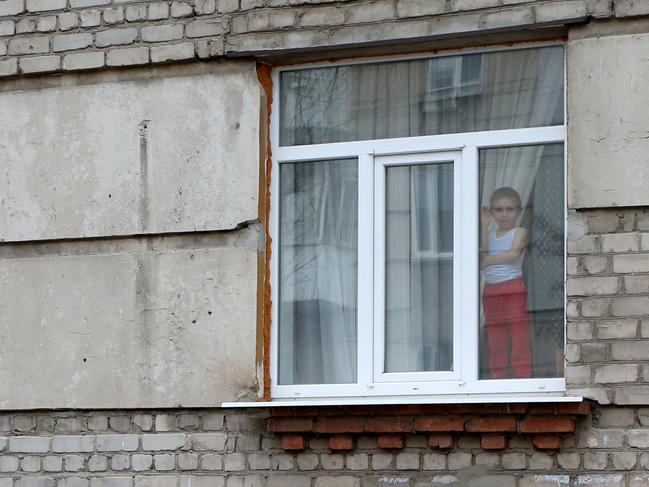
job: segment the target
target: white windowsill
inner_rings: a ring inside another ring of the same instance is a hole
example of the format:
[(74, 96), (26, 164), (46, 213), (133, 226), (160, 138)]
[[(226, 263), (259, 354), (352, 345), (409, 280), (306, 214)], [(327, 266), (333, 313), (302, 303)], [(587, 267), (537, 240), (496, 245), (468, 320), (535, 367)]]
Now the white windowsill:
[(509, 395), (469, 394), (465, 395), (459, 394), (439, 396), (415, 396), (409, 397), (405, 396), (385, 397), (353, 397), (282, 399), (253, 402), (223, 402), (220, 407), (227, 408), (244, 408), (283, 407), (316, 406), (387, 405), (428, 404), (457, 404), (480, 403), (490, 404), (499, 403), (566, 403), (583, 402), (583, 396), (569, 396), (545, 393), (540, 394), (515, 394)]

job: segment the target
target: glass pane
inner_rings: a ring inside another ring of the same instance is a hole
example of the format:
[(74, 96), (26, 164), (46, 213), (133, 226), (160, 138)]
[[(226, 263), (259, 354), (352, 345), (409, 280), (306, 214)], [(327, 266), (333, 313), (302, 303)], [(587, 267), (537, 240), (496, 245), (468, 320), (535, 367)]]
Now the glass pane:
[(280, 143), (284, 146), (492, 130), (555, 125), (564, 124), (563, 93), (563, 48), (559, 46), (399, 61), (316, 68), (281, 72), (280, 82)]
[(481, 300), (480, 377), (484, 379), (559, 377), (563, 375), (564, 283), (564, 156), (563, 143), (531, 146), (480, 150), (481, 249)]
[(350, 383), (356, 381), (357, 347), (357, 215), (358, 195), (357, 160), (353, 159), (280, 164), (280, 219), (279, 348), (279, 384)]
[(448, 163), (394, 166), (386, 168), (386, 227), (385, 372), (450, 371), (453, 365), (453, 293), (453, 163)]

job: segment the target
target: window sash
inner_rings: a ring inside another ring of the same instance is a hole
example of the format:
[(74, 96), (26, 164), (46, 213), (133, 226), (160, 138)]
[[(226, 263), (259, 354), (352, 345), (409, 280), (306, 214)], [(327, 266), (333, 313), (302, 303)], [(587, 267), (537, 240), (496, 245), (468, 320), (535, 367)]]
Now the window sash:
[[(275, 160), (271, 172), (271, 196), (275, 203), (279, 189), (279, 166), (284, 162), (310, 161), (340, 158), (358, 158), (359, 189), (358, 220), (358, 382), (354, 384), (277, 385), (277, 343), (278, 307), (273, 305), (271, 336), (271, 369), (272, 397), (277, 398), (349, 397), (370, 396), (375, 397), (403, 395), (437, 396), (447, 394), (509, 394), (535, 392), (540, 393), (557, 393), (565, 391), (565, 378), (551, 378), (498, 380), (477, 380), (478, 343), (477, 339), (478, 301), (478, 154), (479, 148), (565, 142), (566, 126), (559, 126), (436, 136), (304, 146), (274, 149)], [(375, 332), (375, 264), (373, 255), (375, 228), (375, 187), (376, 159), (381, 156), (402, 156), (406, 154), (453, 152), (461, 151), (462, 164), (456, 164), (456, 179), (462, 188), (457, 193), (462, 196), (460, 204), (471, 220), (464, 220), (462, 228), (465, 233), (456, 252), (460, 256), (467, 275), (474, 275), (470, 284), (465, 280), (460, 291), (455, 291), (462, 300), (459, 338), (454, 340), (462, 349), (461, 377), (456, 379), (418, 381), (416, 375), (412, 376), (414, 381), (376, 381), (374, 366)], [(272, 302), (277, 303), (278, 260), (274, 257), (271, 261), (271, 288)], [(270, 236), (279, 235), (279, 214), (271, 203), (270, 222)], [(278, 239), (272, 239), (272, 255), (279, 255)], [(474, 329), (475, 333), (465, 334), (466, 329)], [(474, 320), (469, 326), (467, 319)]]
[[(462, 284), (471, 277), (464, 274), (471, 269), (463, 265), (463, 257), (459, 258), (464, 238), (470, 238), (470, 229), (464, 224), (470, 216), (470, 209), (463, 200), (464, 180), (470, 177), (470, 168), (463, 164), (461, 151), (383, 156), (374, 157), (374, 245), (373, 249), (374, 259), (374, 364), (373, 377), (376, 382), (414, 382), (460, 380), (464, 369), (472, 364), (465, 364), (462, 325), (465, 321), (460, 303), (462, 298)], [(453, 366), (451, 371), (404, 372), (385, 372), (386, 324), (385, 310), (386, 302), (386, 230), (386, 168), (404, 165), (430, 164), (453, 162), (453, 279)]]

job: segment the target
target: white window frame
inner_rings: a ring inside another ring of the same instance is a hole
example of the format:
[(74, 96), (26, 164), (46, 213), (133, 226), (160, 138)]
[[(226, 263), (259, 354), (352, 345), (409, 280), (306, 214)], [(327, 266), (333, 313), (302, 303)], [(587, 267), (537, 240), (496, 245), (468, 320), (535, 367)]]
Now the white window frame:
[[(286, 400), (316, 404), (321, 399), (329, 403), (351, 404), (376, 401), (397, 403), (458, 401), (473, 402), (477, 400), (495, 402), (524, 400), (533, 397), (549, 400), (561, 398), (566, 390), (565, 378), (547, 378), (478, 380), (479, 279), (478, 248), (479, 207), (478, 196), (478, 158), (480, 149), (515, 146), (558, 143), (564, 143), (564, 181), (566, 181), (566, 129), (564, 112), (564, 125), (450, 134), (291, 146), (280, 146), (279, 140), (279, 76), (282, 71), (328, 66), (332, 64), (315, 63), (273, 69), (273, 101), (270, 124), (272, 163), (270, 178), (270, 195), (269, 232), (272, 240), (270, 265), (272, 310), (270, 364), (272, 401)], [(356, 158), (358, 162), (358, 247), (357, 384), (307, 384), (287, 385), (278, 383), (279, 271), (278, 267), (279, 243), (279, 165), (288, 163)], [(377, 208), (383, 200), (377, 189), (377, 167), (409, 161), (439, 160), (440, 156), (445, 161), (454, 160), (454, 297), (454, 362), (459, 375), (452, 375), (436, 380), (428, 373), (399, 375), (381, 373), (383, 353), (376, 351), (383, 342), (381, 318), (383, 303), (380, 297), (384, 294), (382, 252), (382, 238), (377, 238), (381, 220)], [(536, 44), (461, 50), (463, 54), (564, 45), (559, 43)], [(454, 55), (453, 51), (442, 54), (390, 57), (336, 63), (341, 65)], [(418, 374), (421, 380), (413, 382), (395, 380), (413, 378)], [(564, 307), (565, 303), (565, 271), (564, 267)], [(564, 223), (564, 256), (566, 229)]]
[(460, 302), (462, 298), (462, 282), (467, 277), (462, 259), (453, 258), (453, 348), (454, 366), (452, 371), (404, 372), (384, 372), (385, 356), (385, 296), (386, 292), (385, 279), (385, 216), (386, 168), (404, 165), (431, 164), (449, 162), (453, 162), (453, 257), (465, 251), (463, 244), (467, 238), (471, 238), (471, 230), (461, 223), (471, 216), (471, 210), (463, 200), (463, 184), (467, 180), (466, 168), (462, 163), (462, 150), (437, 152), (379, 156), (374, 157), (374, 228), (373, 251), (374, 259), (373, 272), (374, 326), (373, 375), (375, 383), (407, 383), (414, 384), (439, 381), (460, 381), (462, 376), (462, 370), (465, 366), (462, 342), (462, 327), (454, 325), (464, 322), (463, 309)]

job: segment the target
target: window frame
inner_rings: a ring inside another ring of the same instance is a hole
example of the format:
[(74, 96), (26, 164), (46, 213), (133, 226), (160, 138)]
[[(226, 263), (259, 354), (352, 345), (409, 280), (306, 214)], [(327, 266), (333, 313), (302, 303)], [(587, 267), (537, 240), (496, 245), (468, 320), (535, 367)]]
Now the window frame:
[[(348, 403), (359, 398), (384, 398), (411, 401), (413, 397), (422, 402), (478, 395), (484, 400), (497, 400), (505, 396), (535, 395), (561, 397), (566, 390), (565, 378), (496, 379), (478, 379), (479, 344), (478, 339), (479, 274), (478, 255), (479, 204), (478, 199), (479, 149), (558, 143), (564, 143), (564, 181), (567, 181), (566, 144), (566, 91), (565, 46), (563, 41), (447, 51), (442, 53), (346, 60), (340, 61), (335, 65), (345, 65), (442, 57), (460, 53), (467, 54), (557, 46), (564, 47), (564, 125), (463, 133), (290, 146), (280, 146), (280, 87), (279, 78), (282, 71), (331, 66), (331, 63), (313, 63), (275, 68), (272, 73), (273, 99), (270, 121), (272, 160), (269, 189), (270, 193), (269, 232), (271, 239), (270, 277), (271, 295), (271, 322), (270, 355), (271, 396), (273, 400), (310, 400), (325, 399)], [(357, 382), (353, 384), (278, 384), (279, 274), (279, 165), (287, 163), (356, 158), (358, 162), (358, 213)], [(376, 344), (384, 339), (378, 331), (384, 329), (384, 323), (378, 322), (384, 302), (376, 297), (384, 292), (382, 279), (377, 281), (378, 258), (376, 242), (384, 238), (373, 238), (377, 233), (377, 198), (382, 198), (377, 189), (376, 168), (385, 162), (409, 157), (413, 160), (431, 154), (448, 156), (449, 152), (463, 162), (454, 164), (455, 199), (454, 204), (454, 223), (461, 217), (462, 225), (454, 224), (454, 249), (462, 258), (454, 258), (454, 277), (461, 276), (461, 281), (454, 278), (454, 355), (461, 348), (462, 361), (457, 368), (459, 377), (445, 380), (410, 382), (390, 381), (388, 377), (379, 380), (376, 368), (381, 366)], [(567, 207), (564, 203), (564, 311), (566, 304), (565, 282), (566, 270)], [(455, 306), (459, 299), (464, 304), (460, 307)], [(564, 199), (567, 194), (567, 185), (564, 185)], [(463, 195), (459, 199), (458, 184)]]

